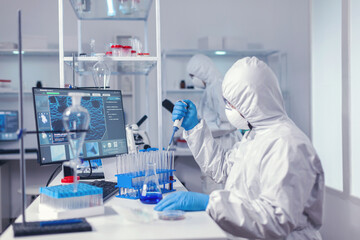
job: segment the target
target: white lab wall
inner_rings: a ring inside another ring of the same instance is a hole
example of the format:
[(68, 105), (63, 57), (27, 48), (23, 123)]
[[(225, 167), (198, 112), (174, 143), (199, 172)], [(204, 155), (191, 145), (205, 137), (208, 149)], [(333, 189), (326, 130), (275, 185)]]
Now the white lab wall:
[(351, 131), (350, 135), (351, 139), (351, 148), (350, 146), (351, 154), (351, 194), (355, 196), (360, 198), (360, 173), (359, 175), (360, 167), (360, 148), (357, 146), (360, 141), (360, 108), (357, 106), (360, 101), (360, 97), (359, 93), (360, 89), (360, 70), (358, 66), (360, 61), (360, 48), (359, 44), (360, 38), (360, 32), (358, 27), (360, 23), (360, 15), (358, 14), (360, 10), (360, 1), (352, 0), (350, 2), (351, 11), (350, 9), (350, 46), (351, 50), (350, 57), (350, 110), (350, 123)]
[(312, 84), (312, 140), (320, 158), (325, 172), (325, 177), (326, 185), (341, 191), (343, 190), (342, 151), (342, 71), (341, 35), (342, 27), (341, 0), (320, 0), (312, 2)]

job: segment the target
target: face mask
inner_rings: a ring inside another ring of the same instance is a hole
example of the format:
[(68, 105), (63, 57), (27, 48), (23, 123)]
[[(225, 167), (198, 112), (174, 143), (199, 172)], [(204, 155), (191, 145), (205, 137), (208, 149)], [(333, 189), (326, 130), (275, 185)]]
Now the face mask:
[(203, 81), (200, 79), (194, 76), (195, 77), (192, 77), (193, 82), (194, 86), (198, 88), (205, 89), (205, 85)]
[(229, 110), (231, 109), (226, 108), (225, 111), (225, 113), (229, 121), (235, 128), (245, 130), (249, 130), (248, 122), (241, 116), (239, 112), (234, 109)]

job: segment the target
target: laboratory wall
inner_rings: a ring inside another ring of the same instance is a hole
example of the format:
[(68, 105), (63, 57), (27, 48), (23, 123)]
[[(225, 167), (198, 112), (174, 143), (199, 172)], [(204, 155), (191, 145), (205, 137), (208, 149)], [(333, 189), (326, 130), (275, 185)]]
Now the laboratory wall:
[(324, 202), (324, 221), (321, 231), (323, 239), (358, 239), (360, 235), (360, 229), (357, 222), (360, 217), (359, 182), (358, 174), (359, 170), (358, 139), (359, 133), (358, 122), (359, 118), (358, 101), (359, 52), (357, 43), (360, 35), (358, 30), (359, 20), (358, 13), (360, 8), (359, 1), (353, 0), (312, 0), (311, 5), (311, 39), (312, 83), (312, 140), (322, 161), (325, 173), (326, 192)]
[[(198, 39), (204, 37), (237, 37), (263, 49), (278, 50), (287, 54), (286, 75), (290, 108), (289, 114), (294, 121), (306, 134), (310, 135), (310, 23), (309, 0), (294, 1), (282, 0), (254, 0), (250, 1), (242, 0), (226, 0), (222, 1), (214, 0), (161, 0), (161, 36), (162, 50), (179, 49), (198, 49)], [(0, 14), (2, 23), (0, 27), (0, 42), (17, 42), (17, 9), (22, 9), (23, 15), (23, 35), (30, 37), (39, 36), (46, 40), (49, 48), (56, 48), (58, 44), (58, 22), (57, 1), (41, 0), (0, 0)], [(103, 52), (107, 43), (114, 42), (115, 36), (120, 35), (128, 35), (139, 36), (143, 41), (144, 35), (143, 28), (144, 22), (91, 21), (82, 23), (82, 43), (84, 51), (88, 51), (90, 39), (96, 39), (95, 51)], [(145, 86), (144, 77), (139, 76), (134, 77), (136, 93), (135, 121), (146, 113), (146, 91), (150, 93), (149, 135), (154, 144), (157, 145), (156, 71), (152, 70), (149, 76), (149, 90)], [(56, 57), (49, 57), (46, 64), (36, 59), (24, 59), (24, 64), (30, 64), (28, 68), (24, 69), (24, 79), (29, 89), (38, 80), (43, 80), (45, 87), (58, 86), (59, 73), (56, 67), (57, 61)], [(64, 22), (65, 50), (76, 50), (77, 32), (77, 21), (69, 2), (64, 0)], [(153, 8), (149, 18), (149, 53), (155, 55), (155, 16)], [(10, 64), (8, 58), (0, 56), (4, 64), (0, 64), (0, 73), (2, 68), (11, 69), (10, 75), (6, 77), (18, 82), (16, 58)], [(35, 127), (34, 120), (29, 112), (26, 124), (30, 129)], [(36, 146), (35, 137), (29, 137), (29, 146)], [(6, 107), (7, 103), (2, 96), (0, 103), (0, 108)], [(32, 106), (31, 101), (26, 101), (27, 107), (31, 112)], [(71, 74), (66, 74), (66, 82), (71, 82)], [(14, 205), (20, 206), (18, 199), (14, 198)], [(10, 106), (14, 106), (18, 103), (14, 98)], [(179, 69), (167, 69), (168, 73)]]

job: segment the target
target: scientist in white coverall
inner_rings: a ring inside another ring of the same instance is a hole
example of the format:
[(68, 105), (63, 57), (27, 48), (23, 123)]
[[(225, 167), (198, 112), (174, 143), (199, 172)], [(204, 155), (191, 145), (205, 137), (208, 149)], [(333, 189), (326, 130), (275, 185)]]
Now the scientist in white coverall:
[(322, 224), (323, 197), (324, 191), (324, 175), (320, 160), (309, 139), (288, 117), (284, 109), (283, 100), (277, 80), (274, 74), (266, 64), (254, 57), (241, 59), (234, 64), (227, 73), (222, 85), (223, 96), (228, 106), (226, 110), (229, 121), (238, 129), (250, 129), (244, 136), (241, 141), (228, 151), (223, 150), (213, 139), (205, 120), (197, 118), (196, 107), (191, 101), (186, 101), (190, 106), (187, 110), (184, 103), (177, 102), (173, 112), (173, 119), (185, 118), (182, 124), (185, 130), (184, 134), (190, 148), (199, 166), (217, 182), (225, 182), (225, 189), (213, 191), (210, 195), (192, 192), (177, 192), (167, 196), (155, 206), (155, 210), (178, 209), (188, 211), (198, 211), (205, 210), (229, 236), (235, 236), (252, 239), (284, 239), (291, 240), (314, 239), (322, 239), (318, 231)]

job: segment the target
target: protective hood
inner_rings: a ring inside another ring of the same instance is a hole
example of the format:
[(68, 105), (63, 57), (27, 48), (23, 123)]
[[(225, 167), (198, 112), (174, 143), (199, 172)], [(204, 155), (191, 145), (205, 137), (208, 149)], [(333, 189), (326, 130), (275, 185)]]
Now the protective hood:
[(284, 108), (283, 98), (280, 89), (277, 78), (271, 69), (266, 64), (255, 57), (247, 57), (237, 61), (228, 71), (226, 74), (222, 84), (222, 89), (223, 95), (245, 118), (254, 127), (269, 126), (280, 120), (287, 118), (286, 112)]
[(215, 65), (212, 60), (208, 57), (202, 54), (195, 54), (190, 60), (187, 65), (187, 70), (188, 74), (192, 74), (198, 78), (202, 80), (208, 85), (209, 85), (216, 81), (220, 81), (221, 83), (222, 78), (221, 74), (217, 69)]

